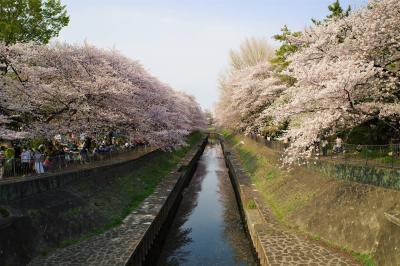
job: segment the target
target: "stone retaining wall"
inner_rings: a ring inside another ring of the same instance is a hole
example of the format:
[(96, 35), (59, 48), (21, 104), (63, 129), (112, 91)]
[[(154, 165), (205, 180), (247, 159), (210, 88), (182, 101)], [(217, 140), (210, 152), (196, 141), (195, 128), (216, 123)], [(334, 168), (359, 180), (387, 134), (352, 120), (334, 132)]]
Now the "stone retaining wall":
[(373, 185), (381, 187), (395, 189), (400, 190), (400, 170), (396, 169), (388, 169), (376, 167), (368, 166), (356, 165), (340, 163), (328, 162), (320, 161), (316, 166), (312, 166), (312, 168), (321, 172), (329, 176), (335, 177), (337, 179), (360, 183)]
[(142, 265), (153, 245), (162, 228), (168, 221), (175, 210), (180, 200), (182, 192), (189, 182), (196, 168), (199, 159), (209, 139), (205, 138), (202, 143), (192, 149), (181, 161), (174, 172), (164, 178), (156, 188), (153, 194), (141, 203), (137, 209), (126, 217), (121, 225), (114, 228), (104, 233), (78, 243), (56, 251), (45, 257), (39, 257), (33, 260), (30, 265), (110, 265)]

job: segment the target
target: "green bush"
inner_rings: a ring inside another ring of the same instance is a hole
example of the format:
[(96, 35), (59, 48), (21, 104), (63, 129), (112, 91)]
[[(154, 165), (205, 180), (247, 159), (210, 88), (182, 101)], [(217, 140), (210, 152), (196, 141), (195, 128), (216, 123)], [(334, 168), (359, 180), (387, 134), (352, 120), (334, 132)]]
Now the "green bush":
[(0, 217), (1, 215), (4, 219), (5, 218), (9, 217), (10, 214), (9, 211), (3, 208), (0, 208)]
[(38, 149), (39, 146), (46, 143), (46, 140), (41, 138), (34, 138), (36, 139), (32, 139), (30, 144), (31, 148), (36, 149)]
[(6, 158), (14, 158), (15, 154), (15, 152), (13, 148), (8, 148), (5, 150), (5, 154)]

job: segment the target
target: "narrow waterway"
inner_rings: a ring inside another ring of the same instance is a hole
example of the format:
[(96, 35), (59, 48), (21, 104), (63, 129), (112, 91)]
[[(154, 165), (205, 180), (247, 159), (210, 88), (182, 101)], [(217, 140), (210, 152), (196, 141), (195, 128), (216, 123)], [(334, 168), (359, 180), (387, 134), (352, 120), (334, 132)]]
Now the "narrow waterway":
[(163, 245), (157, 265), (161, 266), (170, 265), (257, 265), (248, 239), (244, 230), (234, 193), (224, 161), (222, 150), (219, 143), (215, 144), (210, 143), (206, 148), (199, 162), (198, 167), (189, 185), (185, 190), (182, 201)]

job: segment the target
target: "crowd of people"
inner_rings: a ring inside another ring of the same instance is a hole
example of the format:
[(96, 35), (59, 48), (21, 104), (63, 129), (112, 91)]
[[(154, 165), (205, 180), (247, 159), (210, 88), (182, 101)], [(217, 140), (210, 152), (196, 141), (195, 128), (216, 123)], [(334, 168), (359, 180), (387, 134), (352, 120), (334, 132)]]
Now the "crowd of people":
[(0, 146), (0, 180), (7, 177), (40, 174), (47, 172), (65, 168), (75, 164), (85, 164), (94, 161), (102, 160), (111, 158), (111, 154), (117, 151), (130, 150), (139, 146), (145, 145), (145, 142), (138, 140), (132, 142), (126, 142), (123, 144), (118, 143), (113, 140), (109, 142), (105, 141), (99, 144), (93, 143), (90, 138), (86, 138), (80, 145), (75, 143), (63, 144), (52, 142), (45, 143), (33, 148), (31, 146), (16, 144), (10, 147)]

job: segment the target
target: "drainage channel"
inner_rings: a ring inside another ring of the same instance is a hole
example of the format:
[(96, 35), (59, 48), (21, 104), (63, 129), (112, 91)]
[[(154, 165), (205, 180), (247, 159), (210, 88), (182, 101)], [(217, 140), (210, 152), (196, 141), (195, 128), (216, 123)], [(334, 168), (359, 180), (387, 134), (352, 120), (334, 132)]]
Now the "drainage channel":
[(162, 244), (152, 251), (151, 265), (237, 265), (259, 265), (243, 225), (234, 192), (225, 163), (220, 143), (210, 141), (198, 163), (197, 169), (190, 183), (183, 193), (181, 202), (163, 237)]

